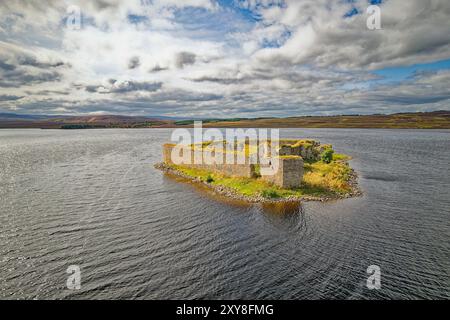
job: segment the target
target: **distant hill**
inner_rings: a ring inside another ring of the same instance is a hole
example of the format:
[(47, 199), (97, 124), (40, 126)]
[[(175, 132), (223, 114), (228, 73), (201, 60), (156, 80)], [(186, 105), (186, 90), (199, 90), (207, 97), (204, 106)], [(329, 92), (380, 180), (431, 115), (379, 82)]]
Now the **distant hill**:
[(40, 115), (31, 115), (23, 114), (5, 113), (1, 113), (0, 111), (0, 121), (15, 120), (19, 119), (22, 120), (29, 120), (44, 119), (49, 117), (50, 116)]
[(224, 128), (228, 127), (255, 128), (263, 127), (274, 128), (358, 128), (413, 129), (417, 128), (422, 129), (450, 129), (450, 111), (433, 111), (435, 112), (417, 113), (402, 113), (387, 115), (378, 114), (376, 115), (349, 115), (327, 116), (307, 116), (283, 118), (248, 119), (236, 121), (217, 121), (213, 123), (205, 123), (203, 127), (215, 127)]
[[(203, 126), (220, 128), (235, 127), (248, 128), (252, 127), (287, 128), (397, 128), (450, 129), (450, 111), (440, 111), (413, 113), (401, 113), (386, 115), (381, 114), (367, 115), (308, 116), (304, 116), (281, 118), (255, 118), (203, 119)], [(27, 115), (8, 113), (0, 113), (0, 128), (30, 128), (77, 129), (100, 128), (157, 128), (192, 127), (195, 120), (179, 118), (134, 116), (110, 115), (59, 116), (43, 115)]]
[(0, 128), (27, 128), (60, 129), (75, 129), (98, 128), (134, 128), (157, 127), (164, 127), (172, 125), (173, 121), (154, 118), (116, 115), (97, 115), (75, 116), (38, 116), (30, 115), (8, 114), (2, 113), (4, 114), (0, 114)]

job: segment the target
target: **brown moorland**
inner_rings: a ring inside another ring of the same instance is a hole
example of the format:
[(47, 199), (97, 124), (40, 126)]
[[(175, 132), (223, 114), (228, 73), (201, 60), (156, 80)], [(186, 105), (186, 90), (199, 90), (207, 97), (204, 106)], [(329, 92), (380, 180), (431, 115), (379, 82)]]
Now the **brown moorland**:
[[(232, 128), (257, 128), (261, 127), (270, 128), (371, 128), (394, 129), (450, 129), (450, 111), (432, 111), (434, 112), (401, 113), (386, 115), (382, 114), (366, 115), (311, 116), (304, 116), (281, 118), (252, 118), (214, 119), (203, 119), (203, 127)], [(0, 116), (0, 128), (32, 128), (55, 129), (81, 129), (104, 128), (159, 128), (192, 127), (194, 120), (183, 120), (179, 121), (163, 119), (156, 117), (146, 117), (111, 115), (73, 116), (48, 116), (41, 118), (4, 117)]]

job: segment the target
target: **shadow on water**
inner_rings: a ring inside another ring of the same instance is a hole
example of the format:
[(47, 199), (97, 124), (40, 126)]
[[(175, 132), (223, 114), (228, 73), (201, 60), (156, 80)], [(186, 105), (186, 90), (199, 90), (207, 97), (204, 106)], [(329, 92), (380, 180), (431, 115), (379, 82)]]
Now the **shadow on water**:
[(266, 213), (278, 216), (296, 215), (304, 212), (303, 207), (299, 201), (290, 201), (288, 202), (283, 202), (263, 203), (261, 204), (262, 210)]
[(301, 202), (295, 201), (290, 201), (292, 202), (265, 203), (259, 204), (259, 212), (269, 224), (273, 226), (278, 229), (289, 230), (296, 232), (305, 228), (306, 223), (306, 219), (305, 210)]
[(230, 205), (235, 207), (248, 208), (254, 206), (258, 206), (262, 213), (280, 218), (285, 219), (289, 216), (296, 216), (305, 213), (300, 201), (275, 202), (261, 203), (250, 203), (242, 200), (234, 199), (225, 195), (219, 194), (203, 183), (190, 180), (190, 179), (168, 173), (164, 173), (163, 177), (165, 181), (179, 183), (180, 187), (196, 191), (201, 197), (206, 197), (210, 199), (226, 205)]
[(245, 201), (240, 200), (231, 198), (224, 195), (219, 194), (203, 183), (190, 180), (190, 179), (182, 177), (168, 173), (164, 173), (163, 176), (165, 182), (177, 183), (180, 187), (185, 189), (187, 193), (190, 191), (194, 191), (201, 197), (205, 197), (214, 201), (216, 201), (222, 204), (229, 205), (235, 207), (244, 208), (248, 208), (252, 206), (252, 204)]
[(365, 179), (370, 180), (375, 180), (385, 182), (397, 182), (404, 181), (407, 179), (406, 178), (399, 176), (388, 174), (381, 172), (374, 172), (372, 173), (363, 175), (362, 177)]

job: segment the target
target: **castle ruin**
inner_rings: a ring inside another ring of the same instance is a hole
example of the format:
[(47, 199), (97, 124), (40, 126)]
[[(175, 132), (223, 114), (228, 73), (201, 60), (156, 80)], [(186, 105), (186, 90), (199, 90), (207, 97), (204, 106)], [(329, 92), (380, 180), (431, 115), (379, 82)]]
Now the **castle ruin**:
[[(263, 151), (264, 155), (260, 156), (257, 150), (251, 148), (251, 144), (248, 140), (244, 142), (235, 142), (231, 149), (225, 145), (226, 141), (214, 142), (205, 142), (198, 144), (186, 145), (182, 147), (172, 144), (163, 144), (163, 159), (166, 164), (173, 165), (173, 164), (215, 172), (228, 176), (252, 178), (259, 177), (282, 188), (295, 188), (300, 187), (303, 175), (303, 167), (304, 161), (317, 161), (324, 149), (332, 147), (329, 145), (320, 145), (320, 143), (313, 140), (304, 140), (282, 139), (278, 141), (278, 146), (271, 155), (268, 150)], [(187, 161), (181, 164), (173, 160), (176, 158), (183, 158)], [(265, 167), (272, 170), (264, 170)], [(217, 143), (221, 144), (219, 149)]]

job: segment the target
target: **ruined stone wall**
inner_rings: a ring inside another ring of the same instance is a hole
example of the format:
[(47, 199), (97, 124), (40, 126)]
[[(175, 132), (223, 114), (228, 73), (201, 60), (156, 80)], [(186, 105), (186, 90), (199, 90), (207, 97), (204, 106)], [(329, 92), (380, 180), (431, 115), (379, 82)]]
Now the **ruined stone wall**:
[(290, 158), (286, 159), (280, 158), (281, 168), (282, 168), (281, 173), (283, 181), (281, 185), (285, 188), (295, 188), (300, 186), (303, 176), (303, 159), (300, 157), (296, 158)]
[[(217, 155), (218, 158), (222, 156), (222, 163), (212, 161), (212, 163), (205, 163), (206, 161), (201, 150), (184, 149), (179, 151), (181, 156), (181, 152), (186, 151), (190, 153), (189, 158), (191, 160), (189, 164), (181, 164), (186, 167), (208, 170), (230, 176), (251, 177), (255, 176), (255, 165), (250, 163), (249, 158), (245, 156), (243, 163), (237, 163), (237, 157), (235, 154), (234, 163), (236, 164), (226, 164), (225, 153), (220, 154), (222, 155)], [(164, 162), (169, 164), (173, 164), (171, 156), (174, 145), (170, 144), (165, 144), (163, 147), (163, 158)], [(203, 160), (195, 163), (194, 159)]]
[(296, 143), (292, 140), (280, 140), (280, 144), (279, 155), (284, 156), (292, 155), (301, 156), (304, 160), (311, 161), (316, 161), (320, 159), (320, 154), (327, 148), (332, 148), (332, 145), (322, 145), (318, 142), (313, 140), (300, 140)]
[(162, 147), (163, 158), (163, 162), (169, 164), (173, 164), (171, 157), (172, 150), (174, 146), (173, 144), (164, 144)]
[[(303, 175), (303, 159), (299, 156), (294, 155), (292, 156), (280, 156), (274, 161), (279, 161), (279, 166), (277, 171), (272, 175), (265, 175), (261, 172), (262, 179), (263, 179), (283, 188), (292, 188), (299, 187), (301, 183)], [(218, 163), (213, 163), (209, 164), (205, 163), (194, 163), (194, 159), (197, 158), (197, 160), (204, 159), (202, 150), (184, 149), (179, 152), (189, 152), (190, 163), (182, 165), (187, 167), (201, 169), (219, 173), (230, 176), (248, 177), (248, 178), (256, 176), (255, 165), (250, 163), (250, 159), (246, 156), (244, 160), (245, 163), (237, 164), (237, 155), (234, 155), (234, 164)], [(165, 163), (173, 164), (172, 157), (172, 151), (175, 145), (171, 144), (165, 144), (163, 147), (163, 159)], [(225, 162), (226, 158), (223, 158), (223, 162)]]
[(267, 175), (261, 174), (262, 179), (272, 183), (283, 188), (295, 188), (300, 186), (302, 181), (303, 173), (303, 161), (301, 157), (297, 156), (284, 156), (278, 157), (279, 165), (278, 169), (274, 175)]

